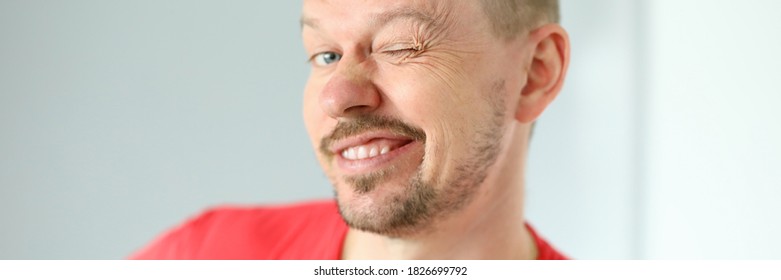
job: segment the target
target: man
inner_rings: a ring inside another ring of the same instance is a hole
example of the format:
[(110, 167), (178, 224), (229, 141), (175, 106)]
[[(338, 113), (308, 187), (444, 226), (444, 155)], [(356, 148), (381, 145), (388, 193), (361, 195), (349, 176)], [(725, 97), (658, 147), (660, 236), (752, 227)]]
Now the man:
[(303, 105), (305, 123), (319, 161), (334, 186), (337, 201), (313, 202), (289, 206), (213, 209), (175, 229), (136, 254), (133, 258), (234, 259), (555, 259), (565, 258), (535, 233), (524, 219), (523, 198), (525, 162), (533, 122), (560, 91), (569, 61), (568, 34), (558, 24), (558, 5), (556, 0), (488, 0), (472, 1), (430, 0), (380, 1), (338, 0), (304, 0), (301, 34), (312, 65)]

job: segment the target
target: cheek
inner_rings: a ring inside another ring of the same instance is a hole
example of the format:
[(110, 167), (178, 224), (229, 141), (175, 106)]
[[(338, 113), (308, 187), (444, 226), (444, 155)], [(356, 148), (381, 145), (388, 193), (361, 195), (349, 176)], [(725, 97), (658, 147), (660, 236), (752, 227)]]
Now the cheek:
[(310, 78), (305, 87), (302, 105), (303, 116), (304, 124), (310, 139), (313, 150), (318, 161), (322, 168), (327, 171), (329, 168), (328, 161), (319, 150), (322, 137), (326, 135), (328, 132), (329, 119), (319, 105), (319, 94), (322, 88), (316, 79), (312, 79)]
[(302, 106), (303, 118), (306, 129), (316, 149), (320, 136), (322, 138), (321, 131), (325, 121), (324, 115), (322, 109), (318, 106), (319, 94), (321, 87), (318, 81), (310, 78), (305, 87)]
[[(420, 127), (425, 131), (427, 139), (425, 149), (426, 159), (423, 168), (430, 170), (448, 169), (452, 163), (456, 161), (467, 147), (469, 141), (468, 136), (474, 133), (475, 117), (476, 111), (482, 111), (480, 101), (476, 99), (477, 90), (469, 83), (460, 81), (444, 83), (437, 79), (430, 78), (431, 73), (417, 73), (406, 75), (400, 70), (391, 80), (408, 82), (397, 83), (387, 91), (395, 93), (388, 97), (408, 122)], [(437, 180), (441, 178), (427, 178)]]

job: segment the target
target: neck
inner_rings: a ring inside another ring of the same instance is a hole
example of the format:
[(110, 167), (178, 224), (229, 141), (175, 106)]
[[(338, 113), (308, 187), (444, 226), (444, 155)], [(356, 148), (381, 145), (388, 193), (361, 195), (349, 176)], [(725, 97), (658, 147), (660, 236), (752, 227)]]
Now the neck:
[(342, 259), (536, 259), (537, 253), (533, 237), (526, 227), (523, 212), (523, 193), (524, 185), (523, 171), (527, 148), (526, 133), (512, 132), (509, 137), (513, 138), (497, 161), (481, 186), (480, 190), (469, 204), (458, 212), (453, 213), (431, 225), (434, 230), (428, 230), (423, 233), (399, 238), (393, 238), (372, 233), (351, 229), (347, 232), (342, 255)]

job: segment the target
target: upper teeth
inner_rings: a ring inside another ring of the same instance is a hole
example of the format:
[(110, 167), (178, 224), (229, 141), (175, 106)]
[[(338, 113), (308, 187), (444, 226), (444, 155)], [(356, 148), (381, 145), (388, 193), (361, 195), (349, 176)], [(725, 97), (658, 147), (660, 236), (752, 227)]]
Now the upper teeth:
[(389, 152), (390, 148), (389, 146), (367, 145), (363, 145), (361, 146), (351, 147), (344, 150), (341, 153), (344, 158), (351, 160), (357, 160), (375, 157), (379, 155), (385, 154)]

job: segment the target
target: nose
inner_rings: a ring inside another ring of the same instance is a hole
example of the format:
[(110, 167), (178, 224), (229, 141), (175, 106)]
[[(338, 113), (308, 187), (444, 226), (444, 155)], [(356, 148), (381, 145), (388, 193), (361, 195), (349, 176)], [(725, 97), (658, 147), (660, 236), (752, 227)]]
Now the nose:
[(340, 62), (337, 68), (323, 88), (320, 97), (320, 104), (324, 111), (331, 117), (335, 119), (355, 116), (369, 113), (377, 109), (381, 102), (381, 96), (376, 86), (373, 82), (370, 77), (369, 69), (356, 61), (348, 61), (343, 58)]

